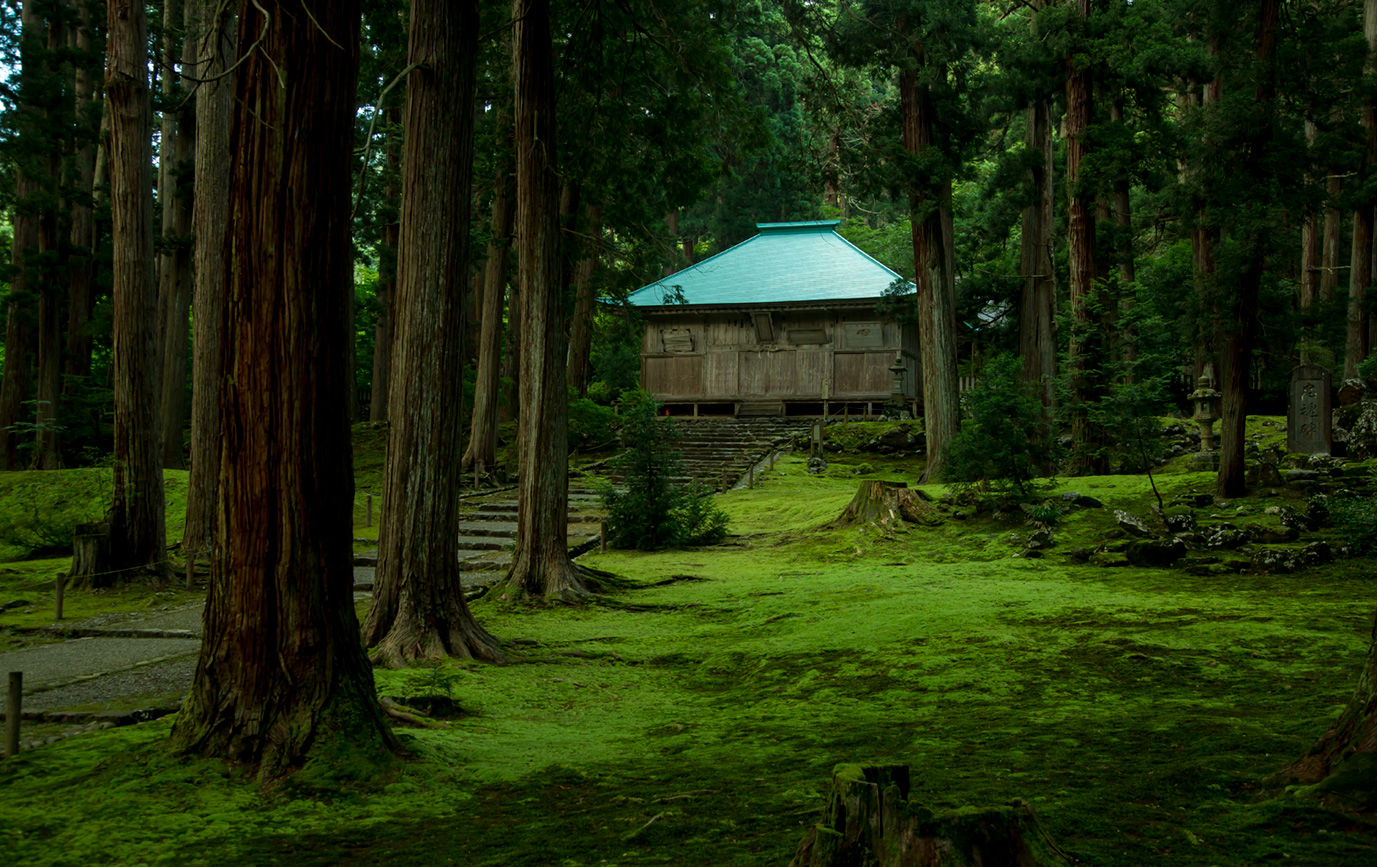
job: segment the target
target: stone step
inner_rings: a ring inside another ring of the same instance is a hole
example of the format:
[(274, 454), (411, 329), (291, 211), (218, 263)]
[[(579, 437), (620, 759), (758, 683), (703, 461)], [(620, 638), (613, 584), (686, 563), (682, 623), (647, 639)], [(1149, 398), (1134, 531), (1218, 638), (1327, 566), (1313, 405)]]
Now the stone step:
[(512, 539), (485, 536), (467, 535), (461, 535), (458, 540), (460, 549), (471, 551), (499, 551), (511, 548), (514, 544)]

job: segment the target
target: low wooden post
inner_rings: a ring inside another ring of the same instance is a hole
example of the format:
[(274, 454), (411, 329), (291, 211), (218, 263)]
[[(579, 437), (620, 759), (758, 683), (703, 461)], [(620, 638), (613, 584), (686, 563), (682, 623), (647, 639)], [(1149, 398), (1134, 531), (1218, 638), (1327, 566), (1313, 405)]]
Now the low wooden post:
[(366, 498), (366, 527), (371, 527), (373, 523), (373, 494), (369, 492)]
[(775, 465), (776, 453), (774, 450), (771, 450), (769, 457), (769, 469), (772, 471)]
[(599, 546), (600, 553), (606, 553), (607, 545), (606, 518), (603, 518), (599, 524)]
[(753, 464), (748, 468), (747, 479), (748, 488), (753, 489), (753, 484), (754, 466)]
[(196, 565), (196, 556), (193, 552), (188, 558), (186, 568), (185, 587), (187, 591), (193, 590)]
[(19, 740), (20, 720), (22, 708), (22, 672), (9, 672), (5, 748), (5, 757), (9, 758), (19, 753)]
[(64, 601), (66, 577), (66, 573), (59, 573), (55, 580), (55, 620), (60, 621), (64, 619)]
[(724, 493), (727, 489), (727, 469), (724, 467), (721, 472), (721, 489)]

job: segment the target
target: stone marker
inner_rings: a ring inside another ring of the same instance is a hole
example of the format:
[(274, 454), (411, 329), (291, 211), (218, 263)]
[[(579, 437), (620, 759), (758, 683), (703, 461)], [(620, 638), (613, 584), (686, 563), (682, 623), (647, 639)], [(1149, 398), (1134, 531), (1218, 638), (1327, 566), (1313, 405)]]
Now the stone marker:
[(1295, 368), (1292, 373), (1289, 394), (1287, 437), (1287, 451), (1295, 453), (1329, 455), (1332, 447), (1331, 388), (1331, 374), (1320, 365), (1307, 364)]

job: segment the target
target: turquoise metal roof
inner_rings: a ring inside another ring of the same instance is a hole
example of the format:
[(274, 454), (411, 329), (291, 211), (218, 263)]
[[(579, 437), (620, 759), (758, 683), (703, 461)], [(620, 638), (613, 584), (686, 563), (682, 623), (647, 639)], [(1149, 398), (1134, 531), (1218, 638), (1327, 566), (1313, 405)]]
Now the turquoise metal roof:
[(677, 288), (688, 305), (762, 304), (878, 298), (900, 276), (834, 232), (839, 220), (787, 223), (758, 223), (759, 234), (703, 261), (631, 293), (627, 301), (633, 305), (647, 307), (678, 304), (673, 300)]

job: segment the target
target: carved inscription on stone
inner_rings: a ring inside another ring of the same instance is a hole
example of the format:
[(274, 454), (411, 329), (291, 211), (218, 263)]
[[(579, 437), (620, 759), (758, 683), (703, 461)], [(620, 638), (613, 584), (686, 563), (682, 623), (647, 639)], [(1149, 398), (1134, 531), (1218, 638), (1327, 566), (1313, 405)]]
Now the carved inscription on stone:
[(1295, 368), (1291, 376), (1287, 431), (1287, 449), (1291, 452), (1307, 454), (1330, 454), (1332, 446), (1331, 400), (1330, 393), (1331, 379), (1328, 371), (1321, 366), (1308, 364)]

